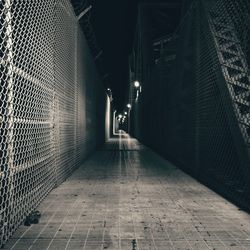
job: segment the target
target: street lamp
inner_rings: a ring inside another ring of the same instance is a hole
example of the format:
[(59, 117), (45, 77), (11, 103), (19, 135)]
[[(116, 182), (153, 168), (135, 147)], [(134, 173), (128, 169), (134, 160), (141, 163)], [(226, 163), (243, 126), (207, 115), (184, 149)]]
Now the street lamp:
[(141, 87), (140, 86), (140, 85), (139, 81), (135, 81), (134, 83), (134, 87), (137, 88)]
[(131, 109), (132, 105), (131, 107), (131, 104), (127, 104), (127, 108), (130, 109)]

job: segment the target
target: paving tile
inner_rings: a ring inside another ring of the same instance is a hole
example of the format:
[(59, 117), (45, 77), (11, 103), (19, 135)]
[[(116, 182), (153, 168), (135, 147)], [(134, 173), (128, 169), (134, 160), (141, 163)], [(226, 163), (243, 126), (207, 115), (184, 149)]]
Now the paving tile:
[(59, 239), (54, 239), (54, 240), (50, 242), (50, 244), (49, 249), (52, 250), (60, 250), (65, 249), (66, 246), (68, 242), (68, 240), (63, 239), (61, 239), (57, 240)]

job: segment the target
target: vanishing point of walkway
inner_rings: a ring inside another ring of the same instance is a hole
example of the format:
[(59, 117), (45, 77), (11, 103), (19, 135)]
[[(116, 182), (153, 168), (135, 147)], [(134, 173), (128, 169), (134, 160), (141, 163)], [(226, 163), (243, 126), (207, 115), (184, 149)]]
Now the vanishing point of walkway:
[(126, 137), (121, 139), (111, 139), (102, 150), (98, 151), (90, 158), (66, 181), (50, 193), (38, 208), (42, 214), (39, 224), (34, 224), (29, 227), (22, 225), (3, 249), (34, 250), (54, 249), (85, 250), (143, 250), (196, 249), (200, 250), (213, 249), (219, 250), (230, 249), (250, 249), (250, 215), (242, 211), (189, 176), (136, 141), (137, 140)]

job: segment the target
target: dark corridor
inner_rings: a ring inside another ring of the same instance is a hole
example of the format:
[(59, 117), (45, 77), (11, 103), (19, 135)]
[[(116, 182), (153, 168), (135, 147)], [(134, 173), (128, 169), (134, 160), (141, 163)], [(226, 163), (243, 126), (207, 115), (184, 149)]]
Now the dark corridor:
[(199, 250), (250, 249), (250, 69), (250, 2), (246, 0), (93, 0), (47, 0), (39, 1), (1, 0), (0, 5), (0, 237), (0, 248), (22, 250), (64, 249), (75, 250), (81, 249), (142, 250), (195, 249)]

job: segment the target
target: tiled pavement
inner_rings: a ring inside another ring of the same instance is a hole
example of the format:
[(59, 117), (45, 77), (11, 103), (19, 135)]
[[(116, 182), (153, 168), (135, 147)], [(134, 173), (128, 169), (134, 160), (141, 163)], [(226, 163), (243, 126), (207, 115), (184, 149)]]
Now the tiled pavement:
[(200, 250), (211, 249), (250, 249), (250, 215), (240, 210), (215, 193), (199, 183), (148, 149), (140, 145), (135, 139), (113, 139), (101, 150), (97, 152), (88, 160), (65, 182), (60, 186), (52, 191), (42, 203), (38, 209), (42, 214), (39, 224), (35, 224), (28, 227), (22, 225), (3, 249), (34, 250), (52, 249), (62, 250), (66, 249), (75, 250), (101, 250), (105, 249), (112, 250), (141, 250), (196, 249)]

